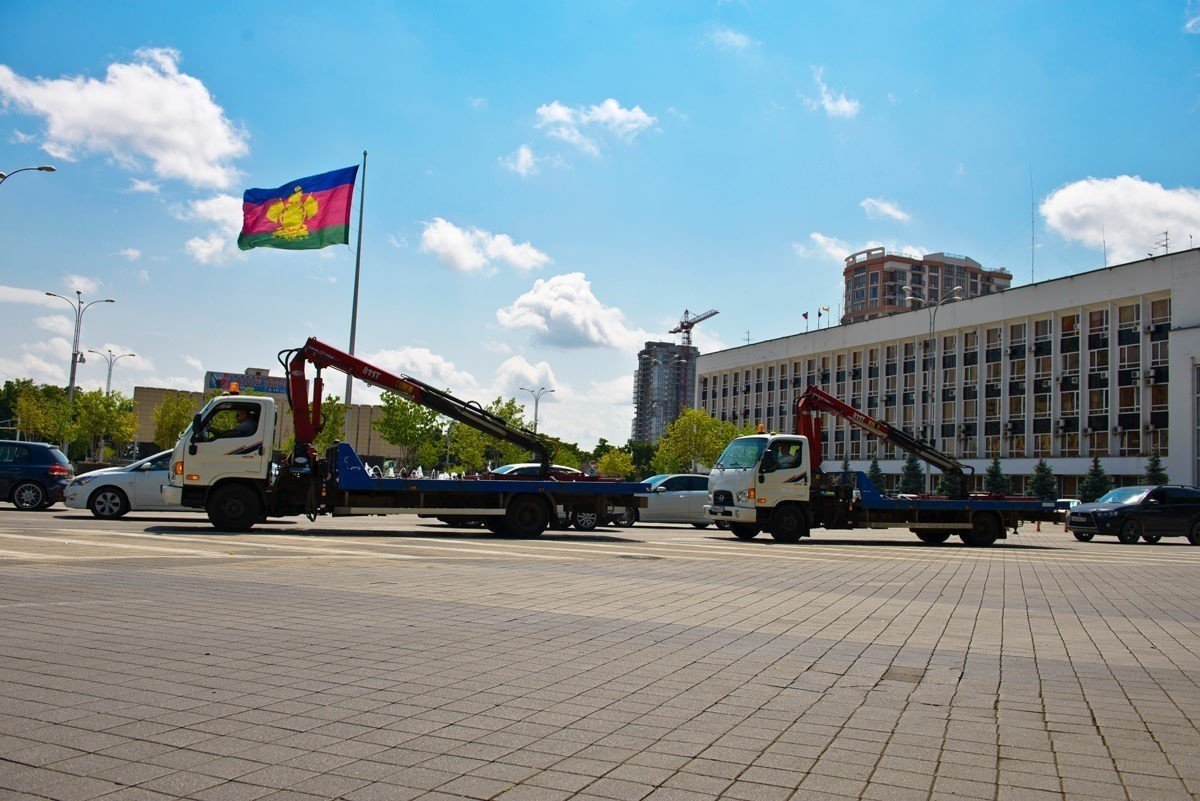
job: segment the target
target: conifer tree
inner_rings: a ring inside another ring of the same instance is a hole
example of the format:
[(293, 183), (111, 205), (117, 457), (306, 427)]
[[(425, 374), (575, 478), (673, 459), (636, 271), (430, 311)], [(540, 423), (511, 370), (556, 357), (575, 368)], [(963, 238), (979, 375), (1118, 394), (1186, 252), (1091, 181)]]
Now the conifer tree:
[(1092, 464), (1080, 484), (1079, 491), (1081, 502), (1088, 503), (1096, 500), (1112, 489), (1112, 481), (1103, 468), (1098, 457), (1093, 457)]
[(852, 479), (850, 467), (850, 462), (848, 456), (843, 458), (841, 481), (843, 485), (852, 483)]
[(1149, 485), (1154, 485), (1165, 484), (1169, 482), (1169, 477), (1163, 468), (1159, 454), (1157, 450), (1152, 453), (1147, 462), (1146, 471), (1143, 479), (1143, 483)]
[(1003, 472), (1000, 461), (998, 456), (993, 458), (993, 460), (986, 472), (984, 478), (984, 490), (989, 493), (994, 494), (1005, 495), (1010, 492), (1010, 482), (1007, 476)]
[(883, 493), (885, 490), (886, 478), (879, 463), (878, 459), (873, 457), (868, 472), (868, 478), (875, 487), (878, 492)]
[(948, 497), (962, 497), (964, 494), (962, 486), (964, 478), (960, 475), (941, 473), (936, 491), (940, 495)]
[(919, 460), (914, 454), (909, 453), (906, 458), (902, 469), (899, 488), (901, 493), (908, 494), (920, 494), (924, 486), (924, 474)]
[(1035, 467), (1033, 477), (1029, 487), (1030, 494), (1042, 500), (1056, 500), (1058, 492), (1058, 485), (1056, 476), (1044, 458), (1041, 458)]

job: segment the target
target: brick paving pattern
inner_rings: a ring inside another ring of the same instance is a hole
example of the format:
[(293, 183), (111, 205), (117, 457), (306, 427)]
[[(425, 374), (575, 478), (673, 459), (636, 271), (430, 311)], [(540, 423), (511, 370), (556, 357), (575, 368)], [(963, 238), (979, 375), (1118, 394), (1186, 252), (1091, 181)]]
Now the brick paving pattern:
[(566, 799), (1030, 799), (1183, 799), (1200, 794), (1200, 624), (1196, 591), (1200, 551), (1179, 538), (1151, 546), (1077, 542), (1054, 525), (989, 549), (924, 546), (908, 535), (875, 532), (823, 533), (799, 545), (735, 541), (719, 531), (644, 527), (518, 542), (411, 521), (325, 521), (235, 536), (161, 519), (107, 523), (62, 514), (22, 515), (4, 510), (0, 520), (0, 798), (245, 800)]

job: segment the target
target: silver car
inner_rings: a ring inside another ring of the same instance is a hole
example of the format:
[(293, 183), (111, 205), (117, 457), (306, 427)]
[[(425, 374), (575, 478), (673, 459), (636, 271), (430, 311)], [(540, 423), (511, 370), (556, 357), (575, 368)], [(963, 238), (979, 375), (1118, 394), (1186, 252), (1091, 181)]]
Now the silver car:
[(160, 486), (168, 482), (169, 461), (172, 451), (167, 450), (125, 466), (100, 469), (82, 475), (74, 479), (65, 490), (65, 503), (68, 508), (90, 510), (94, 516), (104, 519), (116, 519), (131, 511), (181, 511), (182, 507), (166, 505), (161, 495)]
[(647, 499), (646, 507), (638, 509), (629, 508), (616, 525), (631, 525), (635, 522), (658, 523), (687, 523), (699, 528), (706, 528), (711, 522), (704, 514), (703, 507), (708, 500), (708, 476), (693, 474), (661, 474), (645, 479), (643, 483), (650, 485), (650, 492), (638, 495)]

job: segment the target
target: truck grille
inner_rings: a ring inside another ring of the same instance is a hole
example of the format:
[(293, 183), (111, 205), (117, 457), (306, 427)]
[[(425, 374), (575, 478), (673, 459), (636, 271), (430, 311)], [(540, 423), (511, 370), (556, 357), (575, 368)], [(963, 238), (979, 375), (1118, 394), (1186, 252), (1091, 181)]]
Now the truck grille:
[(732, 493), (728, 491), (715, 491), (713, 497), (713, 503), (716, 505), (733, 505), (733, 500)]

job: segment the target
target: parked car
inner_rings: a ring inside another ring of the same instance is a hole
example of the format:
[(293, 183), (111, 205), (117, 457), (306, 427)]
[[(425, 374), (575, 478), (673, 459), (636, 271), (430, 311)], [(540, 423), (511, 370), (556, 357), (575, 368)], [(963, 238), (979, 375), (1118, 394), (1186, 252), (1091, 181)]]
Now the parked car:
[[(600, 522), (600, 517), (594, 513), (568, 513), (559, 506), (556, 524), (551, 527), (565, 529), (572, 526), (581, 531), (593, 531)], [(496, 475), (508, 477), (519, 476), (538, 477), (541, 473), (541, 463), (514, 463), (498, 467), (483, 475)], [(448, 525), (461, 526), (473, 526), (484, 525), (486, 520), (459, 515), (443, 515), (436, 515), (438, 520)], [(550, 471), (551, 480), (558, 476), (583, 476), (582, 472), (575, 468), (556, 464), (551, 466)]]
[(51, 444), (19, 441), (0, 440), (0, 499), (12, 503), (18, 510), (29, 511), (44, 509), (63, 499), (65, 490), (73, 476), (73, 467), (61, 450)]
[(1071, 508), (1067, 520), (1068, 527), (1079, 541), (1090, 541), (1097, 534), (1116, 535), (1119, 541), (1130, 545), (1140, 539), (1150, 543), (1158, 542), (1163, 536), (1186, 536), (1192, 545), (1200, 545), (1200, 488), (1180, 485), (1124, 487), (1112, 490), (1093, 503), (1082, 503)]
[(632, 525), (637, 522), (656, 523), (688, 523), (698, 528), (705, 528), (712, 522), (704, 514), (703, 507), (708, 501), (708, 476), (693, 474), (662, 474), (649, 477), (642, 482), (650, 486), (650, 492), (637, 494), (647, 499), (645, 508), (628, 508), (615, 524), (620, 525)]
[[(523, 476), (536, 476), (540, 474), (541, 468), (541, 463), (515, 463), (498, 467), (489, 472), (494, 475)], [(551, 465), (550, 472), (552, 478), (559, 475), (582, 475), (581, 471), (575, 468), (559, 465)]]
[(131, 511), (182, 511), (185, 507), (169, 506), (163, 501), (160, 487), (168, 482), (169, 461), (172, 451), (167, 450), (125, 466), (105, 468), (84, 474), (74, 479), (66, 489), (65, 502), (68, 508), (90, 510), (96, 518), (109, 519), (119, 518)]

